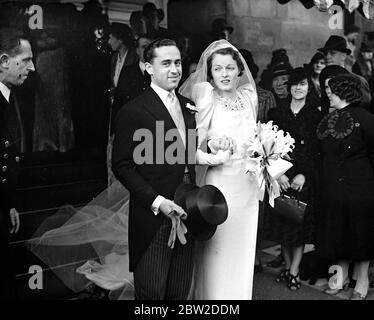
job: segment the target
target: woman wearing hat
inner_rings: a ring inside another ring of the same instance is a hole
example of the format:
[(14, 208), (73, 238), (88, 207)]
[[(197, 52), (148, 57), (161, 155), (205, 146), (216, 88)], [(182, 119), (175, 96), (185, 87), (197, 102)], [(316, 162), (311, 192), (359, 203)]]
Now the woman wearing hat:
[(278, 282), (286, 282), (289, 290), (298, 290), (301, 286), (299, 274), (299, 268), (303, 253), (305, 244), (312, 243), (312, 239), (314, 223), (315, 174), (317, 166), (318, 144), (315, 134), (316, 127), (321, 118), (320, 112), (308, 103), (307, 96), (310, 91), (312, 84), (308, 77), (309, 73), (307, 69), (301, 68), (295, 68), (291, 73), (288, 82), (288, 86), (291, 96), (291, 100), (288, 106), (284, 108), (277, 108), (269, 110), (269, 116), (279, 128), (290, 133), (295, 140), (295, 148), (291, 154), (293, 167), (280, 177), (278, 181), (282, 191), (290, 196), (294, 196), (307, 204), (306, 210), (303, 222), (299, 225), (275, 214), (269, 215), (268, 223), (271, 225), (267, 228), (273, 233), (270, 236), (281, 243), (283, 255), (285, 262), (285, 268), (275, 280)]
[[(203, 184), (210, 184), (218, 188), (223, 194), (226, 200), (228, 208), (228, 216), (226, 221), (218, 227), (213, 237), (209, 240), (200, 244), (196, 261), (195, 299), (220, 300), (248, 300), (252, 298), (252, 289), (256, 247), (256, 241), (258, 217), (258, 201), (257, 197), (258, 183), (250, 178), (245, 172), (245, 153), (242, 145), (253, 135), (256, 123), (258, 103), (255, 82), (244, 59), (238, 50), (226, 40), (218, 40), (209, 45), (200, 58), (196, 71), (192, 73), (180, 89), (180, 93), (194, 101), (197, 108), (196, 119), (199, 138), (199, 148), (197, 152), (197, 163), (209, 165)], [(204, 153), (201, 148), (201, 142), (208, 139), (212, 153)]]
[(334, 261), (340, 268), (342, 276), (340, 280), (340, 288), (330, 288), (325, 291), (329, 294), (336, 294), (343, 289), (348, 281), (348, 270), (349, 260), (354, 262), (353, 278), (357, 280), (351, 299), (356, 300), (365, 299), (369, 287), (368, 273), (369, 261), (374, 258), (374, 217), (373, 213), (374, 199), (374, 116), (360, 106), (361, 92), (359, 79), (353, 74), (341, 74), (328, 80), (330, 104), (335, 110), (325, 117), (318, 126), (317, 135), (322, 145), (322, 199), (321, 203), (322, 211), (317, 228), (316, 237), (316, 249), (320, 257)]

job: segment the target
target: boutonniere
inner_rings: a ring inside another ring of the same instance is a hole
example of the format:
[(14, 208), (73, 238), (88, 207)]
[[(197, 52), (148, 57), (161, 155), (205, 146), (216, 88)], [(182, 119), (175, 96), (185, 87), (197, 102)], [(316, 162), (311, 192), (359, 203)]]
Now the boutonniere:
[(186, 103), (185, 108), (187, 108), (191, 114), (194, 114), (198, 112), (197, 107), (194, 105), (189, 104), (191, 103)]

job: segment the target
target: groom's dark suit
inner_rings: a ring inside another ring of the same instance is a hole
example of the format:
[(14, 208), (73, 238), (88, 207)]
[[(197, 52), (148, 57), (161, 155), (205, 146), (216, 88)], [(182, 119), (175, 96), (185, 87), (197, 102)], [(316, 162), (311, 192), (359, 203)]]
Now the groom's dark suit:
[[(187, 244), (183, 246), (177, 241), (174, 249), (167, 248), (167, 239), (170, 233), (171, 221), (160, 211), (156, 216), (151, 209), (151, 205), (158, 195), (172, 200), (177, 186), (182, 183), (186, 168), (186, 164), (170, 164), (166, 162), (162, 164), (155, 164), (156, 153), (165, 155), (165, 151), (174, 142), (165, 140), (163, 135), (161, 138), (164, 143), (164, 148), (160, 150), (160, 145), (156, 143), (156, 121), (163, 121), (165, 132), (176, 127), (168, 110), (154, 90), (150, 87), (139, 96), (119, 110), (115, 123), (115, 138), (113, 146), (112, 165), (113, 171), (116, 177), (130, 192), (129, 227), (129, 241), (130, 271), (134, 271), (136, 276), (137, 267), (145, 256), (151, 255), (155, 242), (163, 242), (164, 252), (154, 253), (158, 256), (149, 261), (156, 261), (155, 265), (147, 266), (149, 273), (144, 275), (146, 282), (159, 282), (161, 279), (153, 279), (149, 274), (153, 269), (165, 268), (163, 259), (171, 255), (178, 254), (176, 271), (179, 278), (179, 283), (170, 283), (171, 279), (167, 280), (167, 286), (174, 286), (173, 292), (179, 291), (180, 296), (174, 296), (164, 292), (155, 293), (151, 296), (146, 298), (151, 299), (186, 298), (191, 280), (192, 274), (192, 259), (193, 241), (187, 232)], [(136, 164), (133, 159), (134, 149), (142, 142), (133, 140), (134, 132), (139, 129), (145, 129), (152, 133), (153, 159), (153, 164)], [(185, 106), (189, 100), (177, 94), (183, 114), (186, 130), (195, 130), (196, 126), (194, 115), (189, 112)], [(187, 165), (192, 183), (195, 181), (195, 169), (193, 164)], [(189, 141), (187, 134), (186, 141), (186, 151), (190, 144), (196, 145), (196, 141)], [(144, 295), (139, 297), (136, 291), (137, 297), (143, 299)], [(185, 288), (181, 288), (180, 284), (184, 284)], [(171, 262), (170, 269), (174, 269)]]

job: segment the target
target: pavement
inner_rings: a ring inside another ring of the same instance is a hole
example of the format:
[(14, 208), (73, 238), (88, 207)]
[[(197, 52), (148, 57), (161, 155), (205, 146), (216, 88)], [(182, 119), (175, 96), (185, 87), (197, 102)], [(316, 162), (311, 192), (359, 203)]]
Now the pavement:
[[(274, 279), (282, 269), (282, 267), (278, 268), (270, 268), (266, 266), (267, 262), (271, 261), (279, 254), (280, 246), (273, 243), (265, 243), (261, 252), (261, 263), (264, 271), (255, 273), (254, 279), (253, 300), (349, 300), (353, 290), (351, 287), (348, 291), (343, 291), (335, 296), (331, 296), (324, 293), (322, 291), (328, 287), (327, 280), (317, 282), (317, 285), (311, 285), (306, 281), (301, 281), (302, 285), (300, 289), (295, 291), (289, 290), (285, 283), (277, 283)], [(366, 300), (374, 300), (374, 288), (370, 288)], [(309, 245), (307, 251), (312, 249)], [(374, 271), (372, 268), (368, 272)]]

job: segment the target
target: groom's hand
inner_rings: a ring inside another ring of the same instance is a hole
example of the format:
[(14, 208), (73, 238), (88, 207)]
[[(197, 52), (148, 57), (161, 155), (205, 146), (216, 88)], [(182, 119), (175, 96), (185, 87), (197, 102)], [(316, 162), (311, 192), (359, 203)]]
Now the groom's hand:
[(170, 219), (172, 218), (170, 217), (174, 214), (181, 218), (181, 219), (185, 219), (187, 218), (187, 214), (183, 209), (183, 208), (173, 202), (173, 201), (166, 199), (162, 201), (159, 208), (162, 213), (167, 217)]
[(179, 206), (172, 201), (167, 199), (166, 199), (161, 202), (159, 209), (165, 216), (171, 220), (172, 225), (170, 234), (169, 236), (168, 245), (172, 250), (174, 247), (175, 241), (177, 237), (183, 246), (187, 242), (185, 236), (187, 229), (181, 220), (187, 218), (187, 213)]

